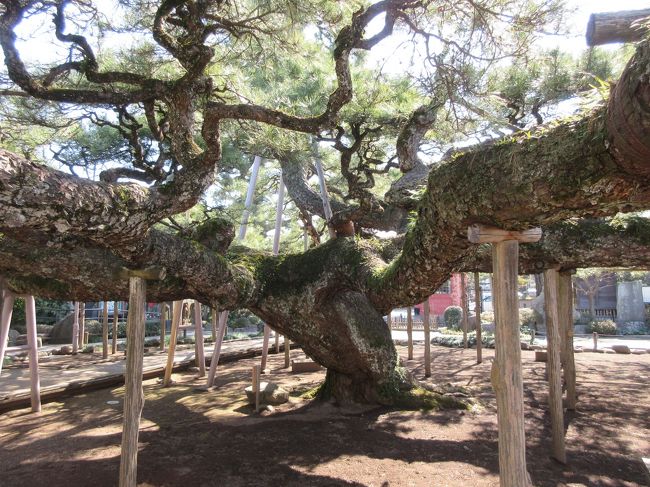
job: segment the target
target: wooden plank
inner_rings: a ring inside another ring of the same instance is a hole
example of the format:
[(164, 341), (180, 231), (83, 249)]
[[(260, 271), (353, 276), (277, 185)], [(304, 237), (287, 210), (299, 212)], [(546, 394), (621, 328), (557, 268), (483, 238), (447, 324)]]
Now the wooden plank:
[(413, 360), (413, 333), (412, 308), (410, 305), (407, 309), (407, 329), (408, 351), (408, 360)]
[(431, 354), (430, 321), (430, 306), (428, 298), (423, 302), (424, 324), (424, 351), (425, 373), (425, 377), (431, 377)]
[(173, 303), (172, 319), (170, 335), (170, 341), (168, 349), (167, 362), (165, 369), (165, 373), (162, 385), (166, 387), (170, 386), (172, 382), (172, 373), (178, 330), (182, 317), (183, 300), (178, 300)]
[(198, 377), (205, 377), (206, 373), (205, 360), (203, 331), (202, 320), (201, 305), (198, 300), (194, 300), (194, 316), (195, 338), (195, 354), (197, 365), (199, 369)]
[(3, 303), (0, 324), (0, 373), (2, 370), (2, 364), (3, 364), (8, 342), (8, 334), (10, 326), (15, 298), (13, 293), (4, 290), (3, 297)]
[(566, 463), (566, 457), (564, 437), (564, 419), (562, 399), (561, 354), (560, 350), (561, 346), (559, 327), (558, 304), (558, 296), (559, 276), (556, 270), (550, 269), (544, 271), (544, 304), (547, 332), (547, 365), (549, 388), (549, 394), (548, 401), (551, 420), (552, 448), (552, 456), (561, 463)]
[(497, 402), (498, 439), (500, 481), (501, 487), (517, 487), (530, 485), (530, 481), (526, 468), (526, 449), (524, 419), (523, 384), (521, 357), (521, 350), (518, 311), (517, 279), (518, 275), (518, 242), (514, 240), (499, 242), (493, 245), (493, 292), (496, 328), (496, 342), (495, 359), (492, 366), (491, 379)]
[(650, 16), (650, 9), (644, 9), (640, 10), (634, 10), (613, 12), (597, 13), (591, 14), (588, 23), (586, 35), (586, 41), (588, 46), (594, 46), (613, 43), (635, 42), (643, 39), (647, 35), (648, 30), (641, 21)]
[(513, 240), (523, 243), (527, 243), (536, 242), (540, 240), (542, 233), (541, 228), (534, 228), (522, 231), (518, 231), (504, 230), (499, 228), (476, 224), (468, 227), (468, 240), (473, 243), (495, 243)]
[(114, 301), (113, 327), (112, 340), (112, 346), (111, 350), (113, 355), (117, 353), (118, 326), (119, 316), (118, 306), (118, 302)]
[(210, 367), (207, 380), (207, 387), (209, 388), (213, 386), (216, 374), (217, 366), (219, 362), (224, 337), (227, 326), (228, 311), (222, 311), (219, 316), (219, 329), (217, 335), (217, 340), (215, 343), (211, 358)]
[(41, 412), (40, 386), (38, 354), (38, 345), (36, 323), (35, 301), (33, 296), (27, 296), (24, 298), (25, 304), (25, 309), (27, 333), (29, 352), (28, 351), (29, 360), (31, 403), (32, 412)]
[(123, 425), (119, 482), (119, 487), (135, 487), (137, 483), (137, 462), (139, 427), (141, 414), (144, 402), (142, 384), (145, 323), (146, 281), (140, 277), (129, 277), (129, 307), (127, 329), (127, 352), (125, 378), (125, 393), (123, 411)]
[(476, 326), (476, 339), (477, 361), (478, 364), (482, 363), (482, 333), (481, 312), (482, 294), (480, 284), (480, 277), (478, 272), (475, 272), (474, 275), (475, 297), (475, 304)]
[(72, 332), (72, 353), (74, 354), (78, 353), (79, 345), (78, 338), (79, 340), (79, 319), (80, 303), (75, 301), (74, 306), (74, 312)]
[(576, 371), (573, 340), (574, 331), (573, 322), (573, 295), (572, 276), (570, 272), (560, 272), (558, 290), (558, 296), (560, 328), (560, 332), (562, 344), (562, 359), (564, 378), (564, 382), (566, 386), (566, 407), (570, 410), (575, 410), (577, 403), (576, 380)]
[(107, 360), (108, 356), (108, 332), (109, 324), (108, 309), (108, 305), (107, 301), (104, 301), (103, 309), (102, 332), (102, 358)]

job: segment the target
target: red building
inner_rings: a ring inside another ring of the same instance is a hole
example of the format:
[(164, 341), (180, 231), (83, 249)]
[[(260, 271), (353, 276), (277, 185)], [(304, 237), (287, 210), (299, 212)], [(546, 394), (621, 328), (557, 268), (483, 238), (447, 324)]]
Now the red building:
[[(450, 279), (439, 288), (434, 294), (429, 297), (429, 301), (430, 311), (432, 315), (441, 316), (446, 308), (450, 306), (461, 306), (461, 278), (460, 274), (452, 274)], [(420, 304), (413, 307), (417, 309), (416, 314), (423, 315), (422, 304)]]

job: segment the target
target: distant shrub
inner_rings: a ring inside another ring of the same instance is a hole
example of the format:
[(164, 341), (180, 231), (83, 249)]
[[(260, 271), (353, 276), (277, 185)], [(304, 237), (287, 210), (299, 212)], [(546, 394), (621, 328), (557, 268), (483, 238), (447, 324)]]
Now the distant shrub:
[(519, 321), (521, 326), (525, 326), (531, 329), (535, 324), (537, 320), (536, 312), (532, 309), (528, 308), (519, 308)]
[(615, 322), (611, 320), (605, 320), (601, 321), (594, 321), (590, 322), (587, 329), (590, 334), (594, 332), (605, 335), (616, 335), (618, 330)]
[(443, 316), (444, 316), (445, 325), (449, 328), (456, 329), (460, 329), (462, 320), (463, 314), (462, 308), (457, 306), (450, 306), (445, 309)]
[(481, 322), (489, 323), (493, 323), (495, 319), (494, 314), (494, 312), (490, 311), (485, 311), (481, 313)]

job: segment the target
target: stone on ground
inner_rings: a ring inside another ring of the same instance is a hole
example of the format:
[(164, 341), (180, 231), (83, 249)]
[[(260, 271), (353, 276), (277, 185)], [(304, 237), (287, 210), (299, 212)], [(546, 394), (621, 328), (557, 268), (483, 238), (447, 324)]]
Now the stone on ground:
[[(274, 383), (268, 382), (260, 382), (260, 403), (262, 404), (279, 405), (285, 403), (289, 400), (289, 392)], [(255, 396), (253, 392), (252, 386), (249, 386), (244, 389), (249, 403), (254, 404), (255, 402)]]

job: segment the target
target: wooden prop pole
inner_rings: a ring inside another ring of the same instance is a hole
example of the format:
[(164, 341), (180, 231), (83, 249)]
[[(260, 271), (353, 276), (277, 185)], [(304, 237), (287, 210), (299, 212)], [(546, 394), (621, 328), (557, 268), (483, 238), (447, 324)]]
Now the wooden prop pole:
[(407, 329), (408, 351), (408, 360), (413, 360), (413, 329), (412, 312), (412, 308), (410, 305), (407, 309)]
[(118, 302), (114, 301), (113, 325), (112, 342), (112, 354), (117, 354), (117, 349), (118, 329), (119, 319)]
[(79, 345), (79, 316), (80, 306), (79, 302), (74, 302), (74, 316), (72, 332), (72, 353), (74, 354), (78, 353)]
[(3, 364), (7, 346), (8, 336), (12, 315), (15, 297), (11, 292), (5, 290), (4, 294), (0, 325), (0, 373), (2, 369)]
[(252, 370), (252, 391), (254, 396), (255, 406), (255, 412), (258, 412), (260, 408), (260, 384), (261, 380), (260, 375), (261, 369), (260, 365), (253, 365)]
[(531, 483), (526, 467), (526, 448), (524, 423), (523, 378), (521, 362), (521, 348), (519, 327), (517, 282), (518, 272), (518, 242), (532, 242), (541, 239), (541, 230), (535, 229), (522, 232), (508, 231), (477, 225), (468, 228), (468, 239), (473, 243), (492, 243), (493, 271), (493, 292), (496, 328), (496, 343), (495, 358), (492, 366), (491, 381), (495, 392), (497, 403), (498, 437), (500, 483), (501, 487), (529, 487)]
[(495, 307), (496, 335), (496, 350), (491, 375), (492, 384), (496, 394), (497, 404), (500, 481), (501, 487), (517, 487), (530, 485), (529, 478), (526, 468), (526, 450), (523, 401), (523, 382), (521, 362), (521, 348), (519, 328), (517, 284), (518, 260), (518, 241), (504, 241), (494, 244), (493, 253), (493, 277), (494, 283), (493, 296)]
[(466, 276), (464, 272), (461, 275), (461, 295), (462, 317), (462, 324), (463, 338), (464, 348), (467, 349), (468, 347), (468, 313), (469, 311), (468, 306), (467, 291)]
[(208, 374), (207, 383), (207, 388), (213, 387), (218, 363), (225, 333), (227, 326), (228, 311), (224, 311), (219, 314), (219, 328), (217, 334), (217, 339), (215, 343), (212, 355)]
[(557, 270), (549, 269), (544, 272), (544, 302), (547, 332), (547, 364), (549, 388), (549, 395), (548, 399), (551, 421), (552, 445), (552, 456), (561, 463), (566, 463), (566, 458), (564, 436), (564, 419), (562, 399), (561, 354), (560, 350), (561, 346), (558, 310), (558, 285), (559, 278)]
[(86, 344), (85, 339), (85, 302), (81, 302), (79, 306), (79, 346), (82, 350)]
[(144, 338), (145, 334), (145, 316), (146, 282), (142, 277), (129, 277), (129, 308), (127, 328), (127, 352), (125, 378), (125, 389), (123, 421), (123, 426), (119, 480), (119, 487), (135, 487), (137, 483), (137, 462), (139, 427), (140, 418), (144, 402), (142, 383)]
[(564, 375), (564, 382), (566, 386), (566, 406), (568, 410), (575, 410), (577, 402), (576, 385), (576, 372), (573, 341), (574, 330), (573, 323), (573, 297), (572, 276), (570, 272), (560, 272), (559, 277), (558, 296), (559, 308), (560, 332), (562, 344), (562, 360)]
[(610, 43), (627, 42), (635, 42), (643, 39), (648, 34), (648, 28), (642, 21), (650, 16), (650, 9), (637, 10), (599, 13), (591, 14), (587, 27), (586, 40), (588, 46), (596, 46)]
[(27, 331), (30, 379), (31, 401), (32, 412), (41, 412), (40, 386), (38, 355), (38, 344), (36, 322), (35, 301), (33, 296), (24, 296)]
[(287, 337), (285, 334), (283, 342), (284, 348), (284, 368), (289, 368), (291, 364), (290, 353), (290, 341)]
[(199, 369), (198, 377), (205, 377), (206, 373), (205, 363), (204, 344), (203, 329), (202, 320), (201, 305), (198, 300), (194, 300), (194, 315), (195, 337), (195, 354), (197, 365)]
[(271, 329), (268, 325), (264, 325), (263, 346), (262, 350), (261, 365), (261, 373), (265, 373), (266, 368), (267, 364), (267, 360), (269, 344), (270, 334)]
[(167, 310), (167, 303), (163, 302), (164, 303), (160, 303), (160, 339), (159, 350), (164, 352), (165, 348), (166, 328), (167, 315), (168, 317)]
[(107, 360), (108, 354), (108, 331), (109, 325), (108, 306), (108, 302), (104, 301), (103, 306), (103, 310), (102, 333), (102, 358)]
[(425, 377), (431, 377), (431, 359), (430, 326), (430, 306), (428, 297), (423, 304), (424, 319), (424, 351), (425, 373)]
[(482, 363), (482, 333), (481, 312), (482, 294), (480, 284), (480, 277), (478, 272), (474, 272), (475, 298), (475, 304), (476, 326), (476, 339), (477, 361), (478, 364)]
[(179, 300), (174, 302), (173, 307), (171, 328), (170, 335), (170, 341), (168, 351), (167, 360), (163, 382), (163, 387), (167, 387), (171, 385), (172, 381), (172, 374), (175, 352), (178, 331), (182, 318), (183, 300)]
[(256, 155), (252, 167), (251, 174), (251, 178), (250, 178), (245, 201), (245, 207), (239, 231), (238, 239), (241, 241), (245, 238), (247, 227), (252, 206), (255, 188), (260, 166), (262, 161), (261, 157)]
[(215, 343), (216, 341), (217, 334), (218, 312), (217, 308), (216, 307), (211, 309), (211, 334), (212, 342)]
[(324, 213), (328, 228), (329, 237), (332, 239), (336, 238), (336, 232), (332, 223), (333, 213), (331, 207), (328, 191), (326, 185), (324, 173), (320, 156), (318, 152), (318, 144), (312, 139), (312, 146), (314, 154), (314, 162), (317, 173)]

